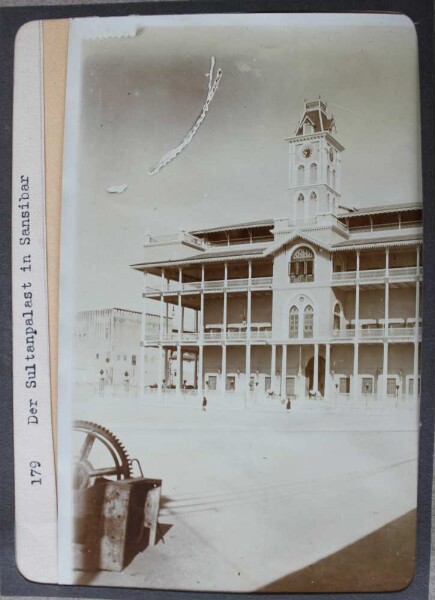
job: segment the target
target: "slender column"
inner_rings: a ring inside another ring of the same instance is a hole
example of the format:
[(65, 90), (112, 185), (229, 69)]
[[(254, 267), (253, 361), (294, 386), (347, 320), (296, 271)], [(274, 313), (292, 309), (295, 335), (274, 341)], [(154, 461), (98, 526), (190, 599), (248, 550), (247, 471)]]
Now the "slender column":
[(180, 391), (181, 373), (181, 355), (182, 351), (181, 346), (179, 343), (177, 346), (177, 353), (176, 372), (177, 370), (176, 379), (176, 391), (178, 395)]
[(169, 363), (168, 365), (169, 358), (169, 353), (167, 349), (165, 349), (164, 352), (164, 373), (165, 385), (167, 386), (169, 382)]
[(248, 263), (248, 280), (247, 303), (247, 340), (251, 341), (250, 340), (251, 336), (251, 321), (252, 299), (251, 285), (252, 279), (252, 263), (250, 260)]
[(180, 266), (179, 271), (179, 281), (178, 304), (178, 345), (182, 344), (181, 343), (182, 338), (183, 320), (183, 313), (181, 293), (182, 285), (182, 269)]
[(226, 344), (227, 330), (227, 289), (228, 271), (228, 267), (227, 263), (224, 263), (224, 278), (223, 301), (223, 307), (222, 330), (223, 341), (222, 348), (222, 357), (221, 380), (221, 392), (224, 394), (226, 390), (226, 364), (227, 352), (225, 342)]
[(318, 390), (318, 374), (319, 352), (319, 346), (318, 344), (314, 344), (314, 362), (313, 383), (313, 390), (316, 394)]
[(225, 263), (224, 287), (223, 298), (223, 339), (225, 340), (227, 336), (227, 284), (227, 280), (228, 270), (227, 263)]
[(330, 360), (330, 344), (326, 344), (325, 347), (325, 373), (324, 394), (325, 399), (329, 399), (331, 393)]
[(163, 392), (164, 367), (164, 351), (162, 347), (163, 346), (159, 346), (158, 351), (158, 390), (159, 392)]
[(246, 351), (245, 372), (246, 377), (245, 384), (245, 394), (246, 398), (249, 398), (250, 392), (250, 388), (249, 384), (250, 382), (251, 360), (251, 348), (249, 343), (247, 343), (246, 346)]
[(414, 382), (413, 391), (413, 398), (416, 403), (418, 399), (418, 386), (419, 364), (419, 335), (420, 295), (420, 249), (417, 247), (417, 257), (416, 261), (417, 273), (416, 282), (415, 305), (414, 351), (413, 372), (413, 378)]
[(202, 343), (204, 336), (204, 288), (205, 274), (205, 270), (204, 265), (202, 265), (201, 270), (201, 283), (200, 306), (200, 313), (199, 318), (200, 332), (200, 336), (199, 336)]
[(386, 252), (386, 262), (385, 264), (386, 268), (385, 289), (385, 293), (384, 320), (385, 338), (388, 338), (389, 330), (388, 332), (389, 324), (389, 250), (387, 247)]
[(165, 306), (164, 300), (163, 291), (165, 283), (164, 269), (162, 269), (161, 274), (161, 286), (162, 292), (160, 295), (160, 321), (159, 323), (160, 341), (161, 346), (163, 342), (164, 324), (164, 304)]
[[(178, 395), (181, 387), (181, 381), (182, 373), (181, 375), (182, 367), (182, 350), (181, 343), (182, 339), (183, 321), (183, 311), (181, 297), (181, 293), (179, 290), (178, 295), (178, 333), (177, 356), (177, 366), (176, 389)], [(182, 271), (180, 267), (179, 271), (179, 275), (180, 289), (181, 291), (182, 277)]]
[(353, 376), (353, 395), (356, 401), (359, 397), (359, 376), (358, 378), (359, 372), (359, 345), (357, 340), (354, 344), (354, 353)]
[(180, 355), (181, 353), (180, 360), (180, 387), (183, 388), (184, 374), (184, 352), (183, 348), (180, 348)]
[(272, 343), (271, 348), (271, 390), (275, 391), (275, 387), (276, 367), (276, 345)]
[(141, 333), (140, 350), (139, 354), (140, 358), (139, 365), (139, 395), (142, 396), (144, 395), (145, 380), (145, 355), (146, 333), (146, 321), (147, 299), (145, 295), (147, 283), (147, 272), (144, 272), (143, 283), (142, 307), (141, 318)]
[(281, 396), (285, 398), (286, 392), (286, 386), (287, 364), (287, 345), (282, 345), (282, 355), (281, 376)]
[(195, 354), (194, 365), (194, 387), (197, 388), (198, 386), (198, 356), (199, 355)]
[(419, 361), (419, 343), (414, 341), (414, 347), (413, 370), (413, 382), (414, 380), (413, 389), (413, 401), (418, 402), (418, 393)]
[(225, 344), (226, 343), (222, 344), (222, 358), (221, 379), (221, 392), (225, 394), (226, 388), (226, 369), (227, 349)]
[(247, 327), (246, 350), (246, 383), (246, 397), (249, 397), (250, 390), (249, 381), (250, 383), (251, 360), (251, 300), (251, 290), (252, 268), (252, 262), (248, 260), (248, 280), (247, 303)]
[(383, 387), (382, 385), (383, 391), (383, 396), (385, 400), (387, 397), (387, 390), (388, 368), (388, 343), (384, 341), (383, 348)]
[(360, 295), (359, 277), (360, 271), (360, 252), (361, 251), (357, 250), (356, 257), (356, 280), (355, 303), (355, 336), (357, 340), (359, 337), (359, 317)]
[(198, 395), (201, 396), (203, 392), (203, 346), (201, 342), (199, 346), (198, 367)]

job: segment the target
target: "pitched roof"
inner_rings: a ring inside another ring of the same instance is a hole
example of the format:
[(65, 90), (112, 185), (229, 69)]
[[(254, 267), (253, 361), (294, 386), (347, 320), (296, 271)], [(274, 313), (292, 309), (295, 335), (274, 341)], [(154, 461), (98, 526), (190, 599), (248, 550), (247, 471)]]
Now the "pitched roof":
[(235, 250), (224, 250), (213, 252), (204, 252), (196, 254), (187, 258), (187, 260), (201, 260), (213, 258), (220, 258), (237, 257), (250, 256), (256, 254), (262, 254), (265, 248), (265, 245), (257, 246), (256, 247), (247, 249)]
[(393, 213), (417, 210), (421, 210), (423, 207), (421, 203), (408, 203), (404, 204), (398, 204), (380, 205), (358, 209), (352, 209), (348, 212), (343, 212), (338, 215), (338, 218), (349, 218), (361, 216), (367, 216), (375, 214), (381, 214), (393, 212)]
[(199, 264), (209, 262), (218, 262), (223, 259), (228, 260), (235, 260), (239, 258), (261, 258), (265, 249), (268, 246), (255, 244), (254, 248), (247, 248), (240, 250), (225, 250), (213, 252), (203, 252), (186, 257), (182, 259), (178, 258), (160, 261), (138, 263), (130, 265), (133, 269), (141, 270), (145, 267), (149, 267), (153, 268), (160, 267), (167, 267), (179, 265), (184, 265), (194, 263)]
[(328, 117), (325, 112), (319, 108), (319, 109), (305, 111), (303, 116), (297, 129), (296, 134), (298, 136), (303, 134), (303, 124), (308, 117), (314, 128), (314, 133), (324, 132), (331, 131), (334, 125), (334, 117)]
[(422, 244), (422, 240), (420, 236), (413, 234), (408, 234), (400, 236), (387, 236), (376, 238), (371, 237), (365, 238), (359, 238), (336, 243), (332, 245), (332, 250), (341, 249), (346, 249), (349, 247), (367, 247), (374, 248), (378, 246), (395, 245)]
[(274, 223), (273, 219), (268, 219), (264, 220), (261, 220), (246, 222), (237, 223), (229, 225), (225, 225), (191, 231), (189, 232), (193, 235), (203, 234), (224, 231), (228, 231), (240, 229), (244, 229), (264, 227), (272, 227)]
[(295, 239), (300, 238), (308, 242), (318, 246), (326, 250), (330, 250), (331, 246), (325, 242), (319, 240), (310, 235), (306, 232), (297, 229), (289, 233), (273, 243), (264, 251), (263, 256), (269, 256), (274, 254), (281, 248)]

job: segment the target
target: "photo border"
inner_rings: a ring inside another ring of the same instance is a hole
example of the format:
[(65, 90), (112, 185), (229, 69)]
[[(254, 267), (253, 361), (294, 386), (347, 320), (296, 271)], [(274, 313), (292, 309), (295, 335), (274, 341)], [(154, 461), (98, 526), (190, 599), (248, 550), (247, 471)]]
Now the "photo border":
[[(408, 587), (399, 592), (323, 594), (304, 593), (279, 595), (295, 599), (309, 597), (315, 600), (340, 597), (344, 600), (355, 600), (355, 595), (363, 598), (401, 600), (428, 597), (429, 591), (433, 458), (433, 438), (434, 408), (432, 394), (434, 388), (435, 342), (434, 328), (435, 320), (435, 278), (430, 275), (435, 273), (435, 223), (433, 170), (434, 164), (433, 141), (434, 112), (433, 49), (433, 6), (431, 0), (328, 0), (251, 0), (228, 1), (169, 0), (153, 2), (0, 8), (0, 47), (3, 59), (0, 65), (0, 124), (2, 135), (0, 141), (0, 170), (3, 192), (0, 204), (0, 254), (2, 258), (0, 301), (3, 311), (0, 333), (0, 388), (3, 392), (0, 407), (0, 437), (1, 459), (0, 496), (1, 500), (0, 527), (1, 534), (0, 557), (2, 594), (8, 596), (31, 596), (140, 599), (152, 600), (164, 597), (176, 600), (187, 600), (194, 594), (197, 599), (208, 600), (217, 595), (229, 600), (241, 594), (83, 586), (67, 586), (40, 584), (25, 579), (18, 570), (15, 562), (12, 368), (11, 247), (12, 147), (13, 64), (15, 36), (19, 28), (26, 22), (47, 19), (63, 19), (93, 16), (110, 16), (211, 13), (342, 12), (391, 12), (406, 14), (414, 22), (418, 40), (419, 58), (423, 204), (424, 257), (423, 270), (425, 283), (423, 291), (422, 382), (420, 419), (418, 496), (417, 515), (417, 547), (414, 579)], [(276, 594), (245, 593), (246, 598), (273, 598)]]

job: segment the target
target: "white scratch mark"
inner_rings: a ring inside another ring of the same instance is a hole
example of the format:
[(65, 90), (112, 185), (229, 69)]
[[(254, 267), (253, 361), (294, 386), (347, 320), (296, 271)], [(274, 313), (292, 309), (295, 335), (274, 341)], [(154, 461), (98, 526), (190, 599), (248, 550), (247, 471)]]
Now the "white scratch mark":
[(217, 90), (222, 74), (222, 70), (218, 68), (214, 82), (213, 79), (213, 74), (215, 63), (215, 59), (213, 55), (211, 58), (211, 65), (209, 73), (207, 74), (209, 78), (208, 88), (208, 92), (205, 103), (199, 116), (190, 130), (179, 145), (165, 154), (158, 163), (151, 167), (147, 174), (152, 175), (157, 173), (165, 166), (178, 156), (191, 141), (204, 120), (209, 109), (210, 104)]
[(118, 194), (123, 192), (127, 189), (128, 185), (126, 184), (122, 184), (120, 185), (116, 185), (106, 188), (106, 191), (109, 193), (116, 193)]

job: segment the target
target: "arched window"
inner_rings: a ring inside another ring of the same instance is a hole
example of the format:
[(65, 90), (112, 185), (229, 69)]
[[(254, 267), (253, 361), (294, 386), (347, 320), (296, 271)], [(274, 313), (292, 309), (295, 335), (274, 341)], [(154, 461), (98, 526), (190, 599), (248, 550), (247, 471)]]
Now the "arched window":
[(290, 310), (289, 315), (289, 338), (298, 338), (299, 324), (299, 311), (297, 307), (293, 305)]
[(330, 185), (330, 168), (328, 164), (327, 169), (327, 185)]
[(306, 247), (299, 247), (293, 254), (290, 261), (289, 270), (290, 282), (308, 282), (314, 280), (314, 255), (310, 248)]
[(332, 172), (332, 186), (335, 190), (336, 184), (336, 172), (334, 169)]
[(298, 185), (304, 185), (305, 183), (305, 168), (303, 165), (299, 165), (298, 170)]
[(303, 337), (306, 338), (312, 338), (313, 336), (313, 308), (310, 304), (305, 307), (304, 314), (304, 322)]
[(304, 135), (311, 134), (314, 132), (312, 123), (310, 121), (306, 120), (303, 125), (303, 133)]
[(340, 330), (341, 328), (342, 316), (342, 309), (340, 304), (336, 303), (334, 307), (333, 320), (333, 329), (336, 330)]
[(301, 193), (299, 193), (297, 198), (298, 202), (302, 202), (300, 203), (304, 202), (304, 195)]
[(313, 184), (317, 183), (317, 165), (316, 163), (312, 163), (310, 166), (310, 183)]
[(310, 195), (310, 199), (314, 202), (317, 200), (317, 196), (316, 192), (312, 191)]

